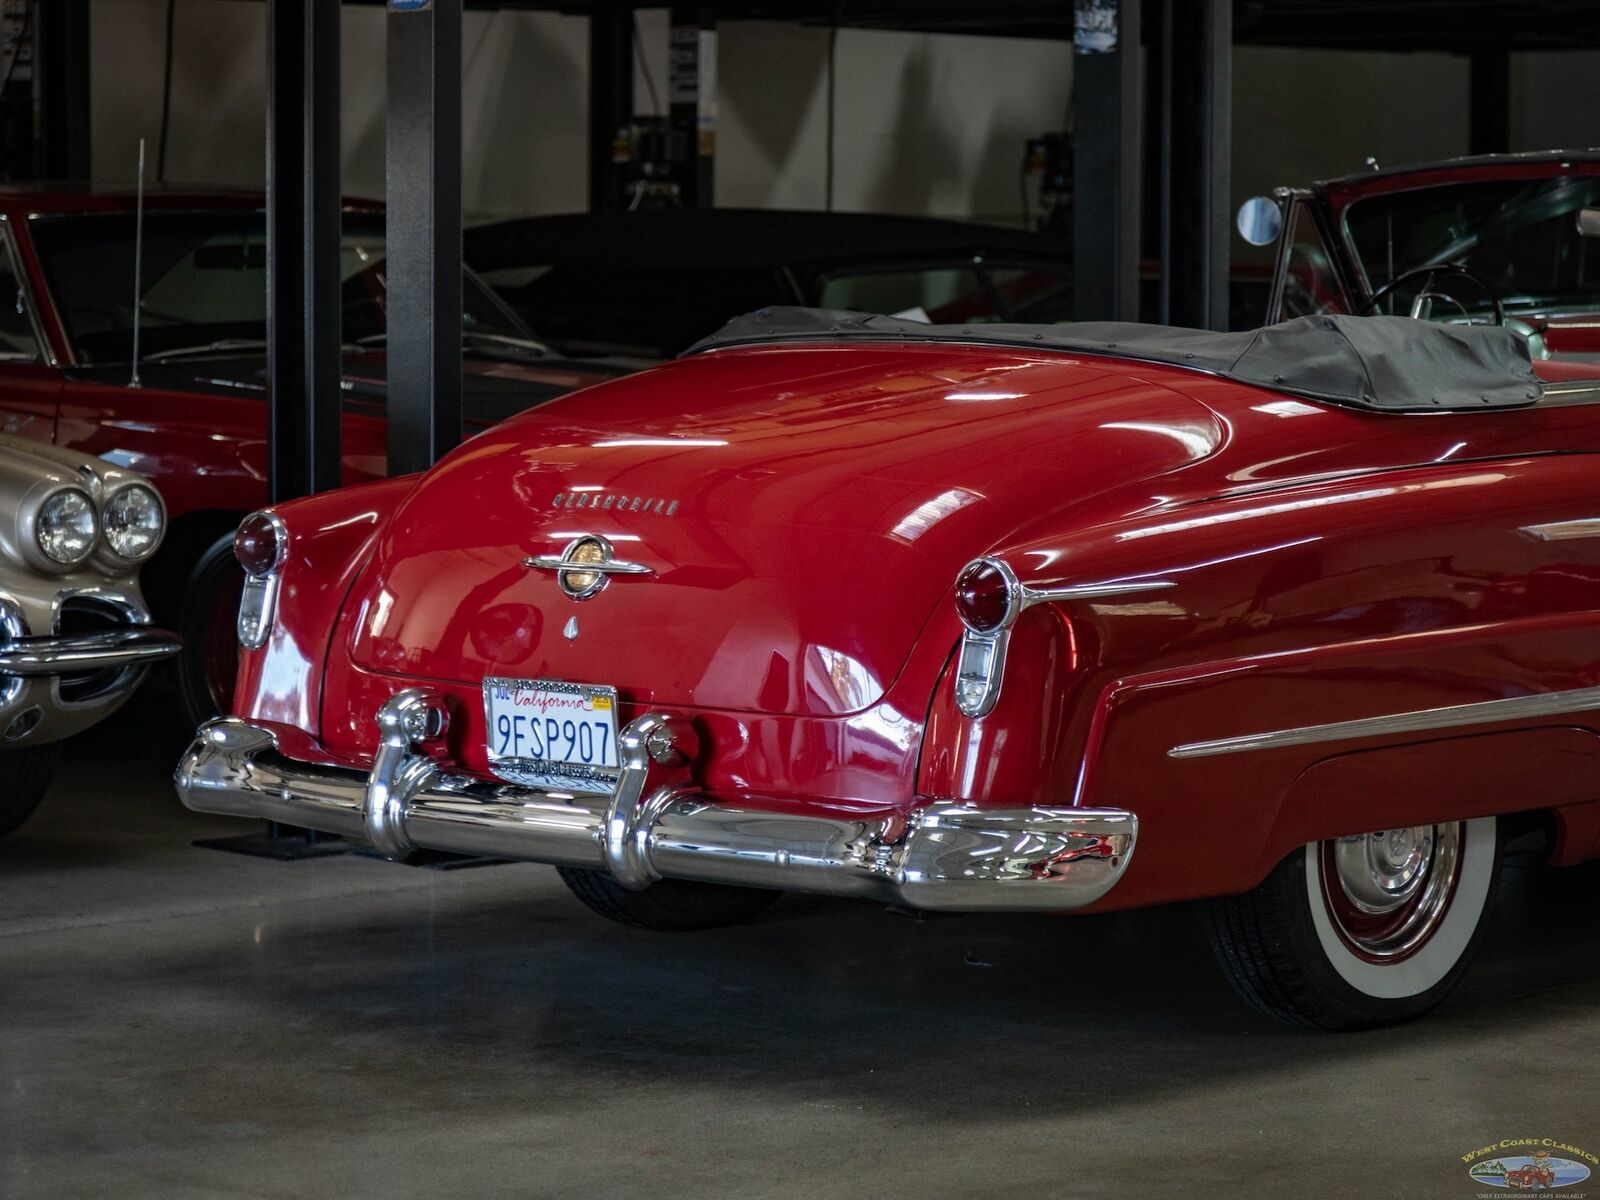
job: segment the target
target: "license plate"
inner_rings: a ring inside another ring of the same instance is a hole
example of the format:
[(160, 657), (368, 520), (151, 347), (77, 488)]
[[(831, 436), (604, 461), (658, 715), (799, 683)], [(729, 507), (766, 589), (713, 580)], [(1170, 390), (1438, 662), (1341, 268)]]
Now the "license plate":
[(483, 688), (487, 719), (488, 765), (495, 775), (511, 782), (556, 790), (606, 794), (614, 791), (620, 772), (615, 687), (529, 679), (485, 678)]

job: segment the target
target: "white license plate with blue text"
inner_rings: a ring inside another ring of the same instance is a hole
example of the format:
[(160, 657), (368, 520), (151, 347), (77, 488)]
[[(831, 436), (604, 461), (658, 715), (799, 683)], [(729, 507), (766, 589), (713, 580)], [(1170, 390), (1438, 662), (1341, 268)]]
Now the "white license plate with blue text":
[(512, 782), (549, 789), (603, 794), (613, 792), (620, 772), (615, 688), (548, 680), (527, 680), (491, 677), (484, 680), (483, 689), (487, 720), (488, 765), (497, 776)]

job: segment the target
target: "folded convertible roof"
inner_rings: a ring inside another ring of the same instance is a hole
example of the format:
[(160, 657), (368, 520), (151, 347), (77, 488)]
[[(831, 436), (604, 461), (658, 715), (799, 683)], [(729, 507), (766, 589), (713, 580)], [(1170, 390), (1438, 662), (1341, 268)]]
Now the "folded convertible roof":
[(980, 324), (940, 326), (869, 314), (793, 307), (773, 307), (739, 317), (685, 352), (689, 354), (740, 346), (830, 342), (964, 343), (1035, 349), (1156, 363), (1197, 370), (1267, 389), (1367, 410), (1405, 412), (1526, 407), (1538, 402), (1544, 391), (1533, 370), (1526, 338), (1504, 327), (1441, 324), (1402, 317), (1329, 315), (1304, 317), (1256, 330), (1224, 333), (1135, 323), (1097, 322), (1049, 325)]

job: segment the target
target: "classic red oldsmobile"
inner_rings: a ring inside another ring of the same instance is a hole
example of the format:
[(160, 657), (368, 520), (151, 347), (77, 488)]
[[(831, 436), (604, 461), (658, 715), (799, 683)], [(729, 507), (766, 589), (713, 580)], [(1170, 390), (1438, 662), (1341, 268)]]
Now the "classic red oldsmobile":
[[(132, 367), (136, 195), (127, 189), (64, 184), (4, 184), (0, 194), (0, 432), (84, 451), (148, 475), (162, 490), (172, 521), (165, 543), (144, 575), (155, 618), (182, 633), (187, 644), (179, 675), (180, 692), (193, 723), (226, 708), (237, 666), (231, 631), (240, 582), (228, 543), (241, 517), (266, 502), (265, 221), (260, 193), (154, 188), (146, 198), (141, 299), (141, 363)], [(340, 264), (345, 342), (342, 450), (346, 483), (385, 474), (385, 243), (381, 208), (354, 201), (346, 209)], [(520, 321), (469, 273), (464, 282), (467, 421), (476, 429), (548, 397), (615, 376), (621, 369), (602, 362), (574, 363), (546, 353)]]
[(1219, 960), (1249, 1001), (1288, 1020), (1341, 1029), (1413, 1017), (1457, 983), (1492, 904), (1503, 846), (1539, 839), (1554, 864), (1600, 855), (1600, 384), (1544, 387), (1516, 333), (1387, 317), (1312, 317), (1235, 335), (1124, 325), (937, 327), (862, 315), (774, 309), (738, 321), (678, 362), (554, 401), (471, 439), (426, 473), (285, 504), (247, 519), (236, 544), (249, 578), (238, 627), (245, 648), (233, 716), (201, 729), (175, 776), (186, 805), (362, 837), (396, 859), (422, 848), (553, 862), (578, 897), (609, 917), (657, 928), (700, 927), (755, 915), (782, 889), (874, 898), (930, 910), (1100, 911), (1207, 897)]

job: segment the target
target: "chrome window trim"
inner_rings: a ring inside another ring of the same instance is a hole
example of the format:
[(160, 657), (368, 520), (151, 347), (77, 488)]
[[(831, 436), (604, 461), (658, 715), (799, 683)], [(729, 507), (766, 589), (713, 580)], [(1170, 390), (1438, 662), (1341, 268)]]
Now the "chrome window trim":
[(1544, 384), (1542, 399), (1533, 406), (1533, 410), (1585, 405), (1600, 402), (1600, 378), (1593, 382), (1573, 381), (1561, 384)]
[(1181, 744), (1168, 750), (1168, 756), (1176, 759), (1199, 758), (1294, 746), (1343, 741), (1396, 734), (1424, 732), (1596, 710), (1600, 710), (1600, 686), (1442, 707)]
[(31, 282), (23, 268), (9, 214), (0, 213), (0, 253), (4, 254), (23, 298), (27, 316), (35, 339), (37, 354), (33, 360), (11, 359), (0, 359), (2, 361), (56, 368), (60, 363), (45, 333), (39, 317), (39, 307)]
[(1308, 189), (1278, 188), (1272, 193), (1284, 209), (1284, 223), (1274, 255), (1273, 275), (1266, 313), (1268, 325), (1284, 320), (1283, 305), (1289, 261), (1292, 257), (1301, 218), (1307, 218), (1328, 260), (1329, 266), (1347, 315), (1357, 311), (1345, 273), (1340, 267), (1339, 238), (1338, 232), (1329, 228), (1326, 216), (1314, 193)]

